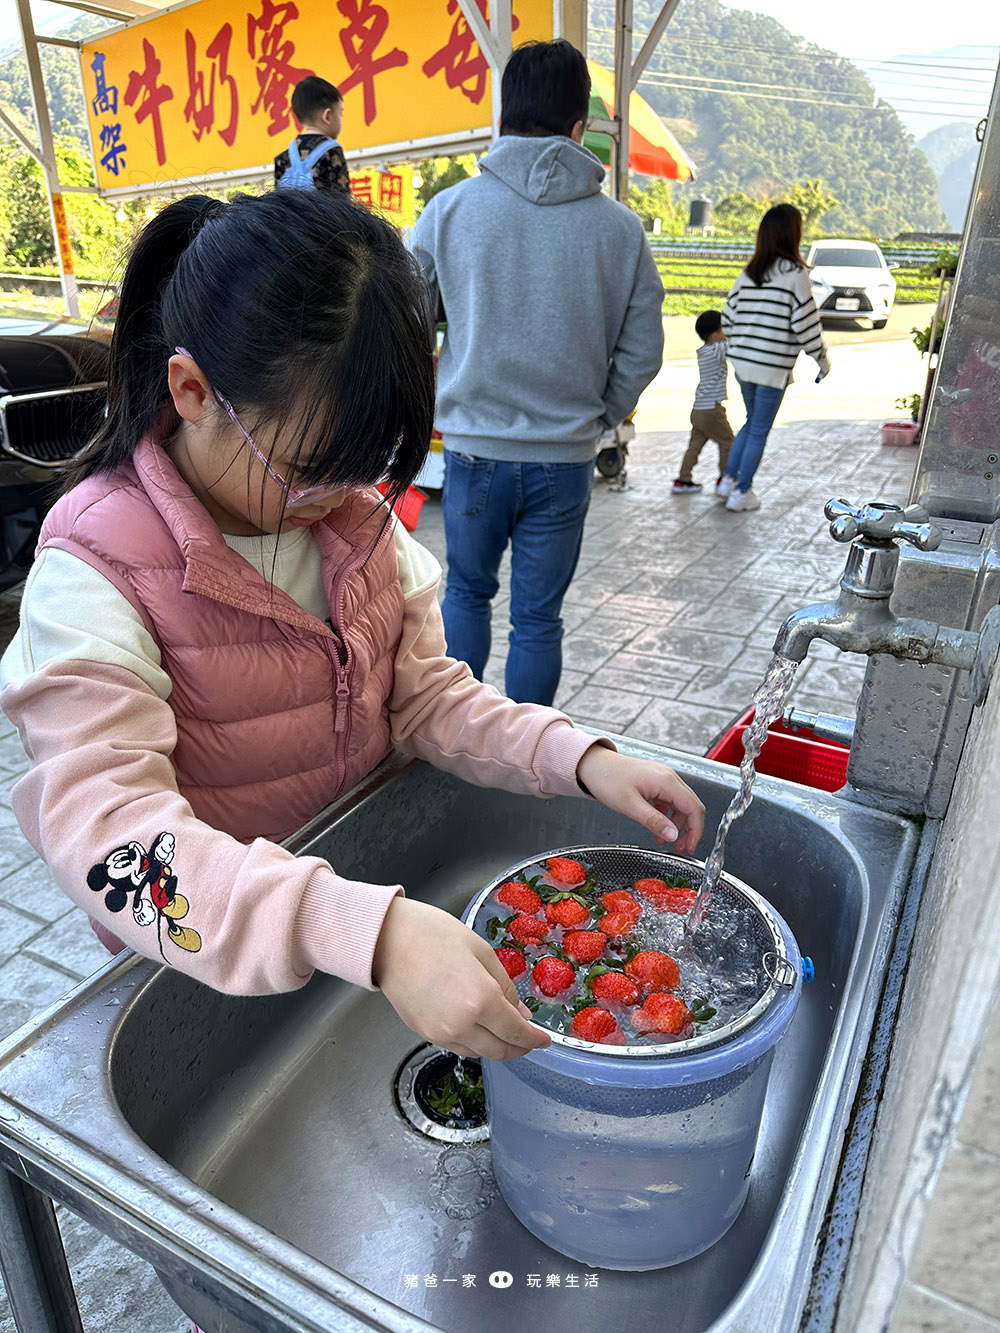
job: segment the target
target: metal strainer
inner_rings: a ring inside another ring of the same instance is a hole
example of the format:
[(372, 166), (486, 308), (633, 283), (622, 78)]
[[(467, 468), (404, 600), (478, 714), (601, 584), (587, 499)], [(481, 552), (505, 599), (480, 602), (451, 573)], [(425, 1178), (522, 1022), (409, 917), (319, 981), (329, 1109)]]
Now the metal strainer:
[[(546, 1028), (555, 1042), (566, 1047), (615, 1057), (675, 1057), (718, 1047), (759, 1020), (780, 993), (797, 985), (800, 971), (799, 954), (788, 927), (761, 896), (734, 877), (724, 872), (713, 894), (713, 901), (726, 900), (743, 911), (738, 930), (722, 940), (713, 926), (711, 907), (701, 930), (685, 945), (704, 966), (734, 968), (753, 975), (754, 980), (745, 990), (746, 1006), (721, 1026), (686, 1039), (666, 1043), (617, 1046), (596, 1043)], [(463, 914), (465, 922), (485, 938), (485, 925), (476, 918), (493, 893), (506, 881), (522, 877), (525, 869), (557, 856), (579, 860), (606, 889), (629, 887), (639, 878), (683, 877), (696, 891), (705, 883), (705, 863), (664, 852), (622, 845), (564, 847), (524, 858), (483, 887)], [(683, 976), (684, 954), (678, 957)]]

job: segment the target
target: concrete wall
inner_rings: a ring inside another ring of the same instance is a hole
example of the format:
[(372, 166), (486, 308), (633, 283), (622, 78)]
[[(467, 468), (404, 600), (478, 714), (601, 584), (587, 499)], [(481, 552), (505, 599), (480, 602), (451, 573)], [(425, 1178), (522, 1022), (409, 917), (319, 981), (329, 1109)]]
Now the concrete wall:
[[(949, 1173), (959, 1168), (956, 1134), (1000, 985), (1000, 671), (983, 708), (975, 710), (951, 803), (942, 826), (920, 914), (862, 1198), (862, 1205), (836, 1325), (838, 1333), (924, 1327), (901, 1315), (926, 1295), (914, 1280), (941, 1291), (951, 1276), (956, 1299), (994, 1314), (982, 1286), (995, 1286), (1000, 1223), (995, 1207), (975, 1208), (966, 1183), (960, 1228), (955, 1217), (942, 1218), (937, 1198), (932, 1216), (927, 1211), (940, 1179), (943, 1194)], [(1000, 1157), (977, 1149), (971, 1180), (1000, 1181)], [(936, 1249), (944, 1266), (943, 1282), (912, 1267)], [(954, 1327), (980, 1328), (970, 1309), (968, 1322)], [(992, 1267), (993, 1279), (975, 1268), (976, 1263)]]

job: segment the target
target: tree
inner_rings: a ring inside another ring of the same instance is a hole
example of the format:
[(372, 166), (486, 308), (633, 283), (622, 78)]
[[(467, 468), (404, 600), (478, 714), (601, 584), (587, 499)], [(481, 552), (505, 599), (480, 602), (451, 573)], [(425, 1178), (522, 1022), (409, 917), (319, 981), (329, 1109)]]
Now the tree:
[(422, 209), (434, 194), (472, 176), (476, 170), (476, 154), (468, 153), (450, 157), (441, 157), (420, 161), (417, 166), (417, 170), (423, 181), (416, 191), (418, 213)]
[(641, 187), (633, 181), (629, 187), (629, 206), (642, 220), (647, 230), (652, 230), (654, 219), (660, 219), (662, 233), (668, 235), (681, 235), (684, 229), (686, 210), (675, 205), (670, 185), (666, 179), (653, 177), (639, 177), (646, 183)]
[[(56, 256), (49, 206), (41, 166), (18, 145), (0, 140), (0, 233), (3, 249), (9, 260), (20, 266), (37, 267), (55, 264)], [(71, 241), (75, 258), (81, 266), (107, 273), (116, 265), (123, 251), (123, 227), (117, 222), (115, 206), (95, 196), (73, 192), (64, 196)], [(58, 134), (55, 138), (56, 155), (61, 181), (67, 185), (93, 185), (92, 166), (77, 139)]]
[(823, 217), (841, 202), (827, 191), (824, 180), (816, 179), (794, 185), (782, 194), (781, 201), (793, 204), (803, 216), (803, 230), (805, 235), (817, 234)]

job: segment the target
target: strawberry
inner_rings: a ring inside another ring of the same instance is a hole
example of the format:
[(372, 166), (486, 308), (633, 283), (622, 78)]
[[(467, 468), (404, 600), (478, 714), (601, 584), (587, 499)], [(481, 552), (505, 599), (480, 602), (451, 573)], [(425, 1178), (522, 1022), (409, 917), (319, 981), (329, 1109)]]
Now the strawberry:
[(610, 970), (593, 977), (590, 983), (591, 992), (595, 998), (630, 1006), (637, 1004), (640, 998), (640, 991), (635, 982), (620, 972)]
[(548, 923), (540, 921), (531, 916), (523, 915), (517, 915), (507, 929), (507, 935), (518, 943), (535, 943), (548, 938), (550, 931)]
[(595, 1006), (589, 1006), (577, 1012), (572, 1021), (572, 1031), (575, 1036), (591, 1042), (610, 1044), (625, 1044), (625, 1038), (613, 1015), (605, 1009)]
[(596, 961), (604, 952), (607, 942), (607, 935), (601, 930), (571, 930), (563, 938), (562, 944), (565, 952), (578, 962), (587, 963)]
[(634, 887), (637, 892), (659, 910), (685, 914), (693, 904), (697, 894), (695, 890), (671, 885), (661, 879), (645, 879), (636, 881)]
[(561, 857), (553, 857), (546, 860), (546, 867), (548, 878), (557, 883), (573, 886), (584, 883), (587, 878), (587, 873), (582, 864), (573, 859)]
[(656, 951), (645, 951), (637, 954), (625, 965), (625, 971), (634, 981), (642, 987), (645, 994), (670, 990), (677, 985), (679, 978), (679, 969), (677, 963), (666, 954)]
[(632, 914), (637, 918), (641, 913), (641, 906), (631, 894), (624, 890), (616, 890), (602, 895), (600, 901), (609, 913), (624, 912)]
[(558, 897), (547, 904), (545, 908), (545, 914), (546, 920), (553, 924), (569, 928), (576, 927), (589, 920), (590, 913), (586, 906), (575, 897), (569, 895)]
[(567, 962), (551, 956), (546, 956), (537, 962), (532, 971), (532, 980), (540, 992), (547, 997), (553, 997), (569, 989), (574, 983), (576, 974), (572, 966)]
[(637, 917), (631, 913), (611, 911), (600, 919), (600, 929), (613, 941), (619, 941), (630, 935), (636, 923)]
[(524, 955), (520, 950), (509, 947), (501, 947), (493, 950), (509, 976), (513, 979), (523, 974), (527, 969), (527, 964)]
[(521, 881), (509, 881), (502, 886), (496, 895), (498, 901), (518, 912), (533, 916), (541, 909), (542, 901), (539, 895), (527, 884)]
[(630, 1018), (633, 1028), (639, 1033), (662, 1032), (677, 1035), (692, 1022), (692, 1015), (686, 1004), (676, 996), (660, 993), (649, 996), (641, 1007), (633, 1011)]

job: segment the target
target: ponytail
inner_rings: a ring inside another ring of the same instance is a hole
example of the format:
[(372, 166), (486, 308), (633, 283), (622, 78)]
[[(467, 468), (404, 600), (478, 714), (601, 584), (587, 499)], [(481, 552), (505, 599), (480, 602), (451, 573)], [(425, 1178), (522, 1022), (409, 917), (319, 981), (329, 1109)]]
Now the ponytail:
[(226, 206), (205, 196), (190, 196), (167, 206), (141, 231), (132, 248), (119, 293), (116, 321), (111, 341), (106, 416), (90, 444), (66, 467), (64, 491), (90, 475), (112, 472), (128, 461), (141, 437), (158, 429), (170, 433), (177, 421), (169, 393), (166, 362), (173, 349), (166, 346), (161, 330), (160, 307), (164, 291), (180, 259), (205, 221), (223, 211)]

